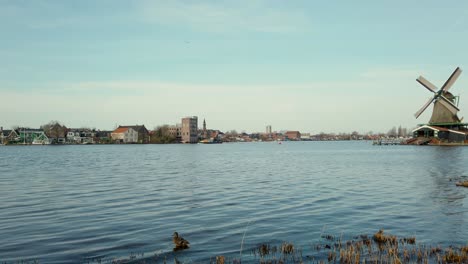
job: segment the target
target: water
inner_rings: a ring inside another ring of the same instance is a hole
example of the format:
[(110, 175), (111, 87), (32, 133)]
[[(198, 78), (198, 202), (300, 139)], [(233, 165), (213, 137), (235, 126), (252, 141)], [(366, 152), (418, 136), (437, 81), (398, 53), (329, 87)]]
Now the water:
[(187, 262), (204, 262), (217, 255), (238, 257), (241, 243), (245, 232), (243, 258), (249, 258), (248, 250), (261, 243), (279, 243), (289, 241), (303, 248), (306, 254), (310, 245), (321, 241), (320, 233), (347, 236), (375, 233), (380, 227), (395, 235), (416, 236), (418, 242), (436, 245), (466, 244), (468, 240), (468, 188), (455, 187), (454, 180), (468, 177), (468, 147), (450, 147), (373, 146), (368, 142), (286, 142), (281, 145), (274, 143), (250, 143), (207, 145), (121, 145), (0, 147), (0, 261), (38, 260), (42, 263), (79, 263), (95, 260), (127, 257), (134, 255), (145, 258), (158, 254), (172, 254), (171, 234), (176, 230), (191, 242), (192, 248), (178, 253), (178, 259)]

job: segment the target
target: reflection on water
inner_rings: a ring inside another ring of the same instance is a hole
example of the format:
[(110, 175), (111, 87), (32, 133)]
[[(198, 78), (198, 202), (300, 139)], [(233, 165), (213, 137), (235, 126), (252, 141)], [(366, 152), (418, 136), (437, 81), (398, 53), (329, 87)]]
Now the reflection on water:
[(468, 214), (467, 196), (468, 188), (455, 187), (455, 181), (461, 178), (468, 178), (466, 160), (468, 148), (456, 147), (373, 146), (367, 142), (286, 142), (282, 145), (271, 143), (256, 143), (209, 145), (80, 146), (0, 147), (0, 213), (0, 261), (15, 261), (23, 259), (37, 259), (47, 263), (75, 263), (86, 259), (128, 256), (132, 253), (143, 253), (150, 256), (156, 253), (172, 254), (172, 232), (177, 231), (191, 242), (191, 249), (176, 253), (183, 259), (200, 262), (218, 254), (237, 256), (245, 232), (244, 247), (246, 251), (261, 243), (292, 241), (307, 253), (308, 246), (319, 241), (322, 232), (350, 237), (364, 233), (372, 234), (382, 227), (388, 232), (403, 236), (414, 235), (421, 242), (433, 244), (465, 244), (468, 235), (466, 219)]

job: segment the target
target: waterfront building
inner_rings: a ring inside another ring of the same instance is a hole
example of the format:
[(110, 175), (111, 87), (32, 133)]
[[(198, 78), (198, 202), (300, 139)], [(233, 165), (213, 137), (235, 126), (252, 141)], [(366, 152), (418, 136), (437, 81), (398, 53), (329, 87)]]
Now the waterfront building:
[[(432, 115), (428, 124), (420, 124), (419, 127), (413, 130), (413, 138), (406, 141), (406, 144), (425, 145), (434, 145), (453, 144), (464, 145), (468, 143), (468, 123), (462, 123), (463, 119), (458, 117), (459, 107), (458, 109), (459, 97), (448, 91), (457, 79), (461, 73), (461, 69), (458, 66), (452, 74), (440, 89), (421, 76), (417, 80), (422, 86), (430, 91), (434, 95), (422, 106), (423, 107), (414, 114), (417, 119), (432, 103), (433, 107)], [(399, 130), (399, 134), (405, 132)]]
[(18, 133), (14, 130), (2, 130), (2, 132), (0, 136), (0, 137), (4, 138), (2, 140), (2, 144), (8, 144), (15, 143), (19, 141), (19, 137)]
[(0, 145), (3, 145), (7, 143), (8, 141), (7, 139), (9, 135), (11, 132), (11, 130), (3, 130), (3, 127), (0, 127)]
[(286, 138), (289, 140), (300, 140), (301, 138), (301, 133), (298, 131), (287, 131), (285, 134)]
[(75, 129), (71, 128), (67, 131), (66, 140), (67, 138), (67, 143), (71, 144), (80, 143), (81, 143), (81, 140), (80, 133), (79, 129)]
[(455, 142), (468, 143), (468, 130), (463, 130), (458, 127), (450, 128), (452, 127), (446, 127), (430, 125), (422, 125), (412, 131), (414, 140), (419, 138), (418, 144), (432, 144), (436, 145), (444, 142), (451, 143)]
[(68, 129), (67, 136), (67, 143), (76, 144), (94, 144), (95, 142), (94, 140), (96, 136), (96, 131), (89, 129)]
[(101, 144), (105, 144), (110, 143), (112, 142), (111, 133), (114, 131), (101, 131), (99, 130), (95, 132), (95, 136), (93, 141), (96, 143)]
[(301, 133), (301, 137), (300, 135), (301, 140), (310, 140), (311, 138), (311, 137), (310, 133)]
[[(116, 129), (122, 128), (121, 132), (122, 131), (126, 131), (125, 128), (129, 129), (131, 128), (132, 130), (137, 132), (137, 137), (135, 142), (130, 142), (133, 143), (148, 143), (149, 141), (149, 132), (144, 125), (126, 126), (122, 126), (118, 125), (120, 126)], [(115, 132), (116, 131), (112, 132), (115, 133)], [(119, 136), (118, 136), (119, 138), (121, 137)], [(111, 136), (113, 139), (112, 135)]]
[(181, 136), (182, 142), (183, 143), (198, 143), (198, 117), (196, 116), (191, 116), (193, 117), (188, 117), (182, 118)]
[(266, 134), (271, 134), (272, 132), (272, 126), (271, 125), (267, 125), (266, 128)]
[(180, 124), (175, 124), (177, 125), (170, 126), (168, 127), (168, 131), (167, 131), (169, 136), (176, 138), (176, 142), (180, 142), (181, 141), (182, 133), (182, 125)]
[(112, 141), (116, 143), (137, 143), (138, 141), (138, 132), (132, 128), (130, 127), (121, 127), (119, 126), (118, 128), (114, 130), (111, 134)]
[(28, 144), (43, 145), (50, 144), (50, 143), (49, 139), (45, 133), (42, 129), (20, 128), (19, 128), (15, 130), (17, 136), (17, 143), (20, 144)]

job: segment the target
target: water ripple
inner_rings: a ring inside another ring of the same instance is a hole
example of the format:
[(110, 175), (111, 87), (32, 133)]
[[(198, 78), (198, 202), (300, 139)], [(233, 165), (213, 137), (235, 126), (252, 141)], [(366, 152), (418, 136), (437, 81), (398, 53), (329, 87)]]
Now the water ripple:
[[(32, 147), (0, 147), (0, 234), (0, 261), (12, 262), (38, 259), (46, 263), (73, 263), (124, 257), (137, 253), (145, 256), (177, 254), (179, 259), (188, 262), (205, 262), (216, 255), (238, 256), (241, 242), (245, 234), (244, 253), (261, 243), (279, 243), (290, 240), (300, 245), (309, 245), (319, 241), (322, 232), (352, 236), (364, 233), (370, 234), (381, 228), (398, 235), (417, 235), (418, 241), (436, 244), (467, 243), (468, 189), (457, 188), (452, 180), (466, 174), (468, 164), (465, 160), (467, 148), (423, 148), (396, 146), (384, 148), (371, 146), (368, 142), (287, 142), (283, 145), (264, 143), (260, 144), (182, 145), (157, 145)], [(176, 230), (191, 241), (192, 248), (182, 252), (172, 253), (171, 234)]]

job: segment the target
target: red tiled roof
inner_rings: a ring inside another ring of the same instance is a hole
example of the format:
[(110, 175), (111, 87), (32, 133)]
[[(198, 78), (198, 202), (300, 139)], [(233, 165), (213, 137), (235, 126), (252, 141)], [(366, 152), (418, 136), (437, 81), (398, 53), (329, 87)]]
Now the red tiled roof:
[(124, 133), (130, 128), (125, 127), (121, 127), (119, 128), (118, 128), (111, 133)]

